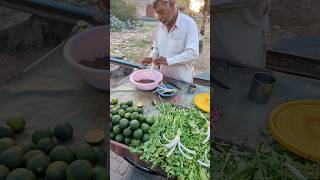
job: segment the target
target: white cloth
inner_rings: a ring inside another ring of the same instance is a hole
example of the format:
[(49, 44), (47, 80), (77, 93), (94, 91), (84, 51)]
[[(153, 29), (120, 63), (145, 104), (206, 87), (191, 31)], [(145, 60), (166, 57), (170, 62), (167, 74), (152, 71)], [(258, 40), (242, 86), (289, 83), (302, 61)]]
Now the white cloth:
[(186, 82), (193, 83), (194, 67), (194, 61), (198, 59), (199, 53), (199, 37), (197, 25), (193, 19), (186, 15), (178, 11), (178, 16), (175, 24), (172, 29), (168, 32), (166, 25), (161, 23), (158, 28), (156, 36), (154, 41), (152, 53), (151, 51), (150, 56), (154, 60), (161, 56), (166, 57), (168, 65), (160, 65), (160, 71), (164, 76), (169, 77)]

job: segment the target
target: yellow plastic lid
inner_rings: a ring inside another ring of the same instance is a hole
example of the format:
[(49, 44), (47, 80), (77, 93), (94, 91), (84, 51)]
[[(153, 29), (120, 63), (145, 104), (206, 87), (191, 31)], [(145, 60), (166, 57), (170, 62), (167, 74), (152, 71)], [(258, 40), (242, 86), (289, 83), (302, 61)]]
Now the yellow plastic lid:
[(199, 93), (201, 94), (197, 94), (194, 98), (194, 102), (197, 107), (201, 110), (205, 112), (210, 112), (210, 94), (208, 93)]
[(300, 100), (298, 101), (293, 101), (282, 104), (276, 107), (271, 113), (269, 119), (269, 128), (271, 133), (275, 140), (292, 152), (307, 159), (315, 161), (320, 162), (320, 100)]

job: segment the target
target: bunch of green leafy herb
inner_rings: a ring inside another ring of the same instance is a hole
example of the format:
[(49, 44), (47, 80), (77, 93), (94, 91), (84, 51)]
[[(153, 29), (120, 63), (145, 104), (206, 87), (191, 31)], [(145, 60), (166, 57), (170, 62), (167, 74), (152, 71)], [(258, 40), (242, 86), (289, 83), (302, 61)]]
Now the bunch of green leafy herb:
[[(206, 133), (208, 129), (208, 115), (201, 112), (195, 109), (185, 109), (176, 107), (168, 103), (163, 103), (157, 106), (160, 111), (159, 115), (153, 117), (154, 123), (150, 130), (150, 140), (137, 147), (130, 147), (131, 151), (132, 152), (141, 154), (141, 159), (151, 164), (151, 168), (160, 167), (166, 172), (168, 176), (176, 176), (180, 179), (187, 179), (204, 180), (209, 179), (209, 167), (200, 164), (199, 161), (206, 162), (210, 165), (209, 160), (209, 141), (205, 141), (207, 137)], [(179, 137), (179, 142), (182, 144), (179, 149), (179, 145), (175, 146), (171, 146), (171, 150), (164, 145), (176, 142), (172, 139)], [(173, 147), (172, 154), (170, 153)], [(183, 145), (186, 149), (182, 148)]]
[(284, 180), (307, 179), (316, 180), (320, 179), (320, 164), (318, 163), (309, 161), (289, 152), (276, 142), (274, 142), (268, 131), (264, 130), (264, 134), (266, 135), (266, 141), (260, 144), (258, 148), (254, 150), (244, 150), (234, 145), (223, 143), (214, 142), (213, 157), (212, 156), (213, 165), (211, 175), (214, 179), (221, 180), (241, 180), (245, 179), (262, 180), (269, 180), (278, 179)]

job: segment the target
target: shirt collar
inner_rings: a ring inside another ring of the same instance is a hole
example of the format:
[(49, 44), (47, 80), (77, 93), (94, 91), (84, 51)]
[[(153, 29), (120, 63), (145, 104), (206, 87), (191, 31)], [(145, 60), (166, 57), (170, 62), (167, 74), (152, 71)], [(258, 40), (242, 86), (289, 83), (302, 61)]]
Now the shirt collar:
[(176, 27), (180, 28), (182, 25), (183, 24), (180, 11), (178, 9), (178, 13), (175, 25)]
[[(180, 27), (182, 26), (182, 22), (181, 15), (180, 11), (178, 9), (178, 13), (176, 21), (174, 26), (173, 27), (181, 28)], [(166, 29), (166, 25), (161, 23), (161, 27), (162, 29)]]

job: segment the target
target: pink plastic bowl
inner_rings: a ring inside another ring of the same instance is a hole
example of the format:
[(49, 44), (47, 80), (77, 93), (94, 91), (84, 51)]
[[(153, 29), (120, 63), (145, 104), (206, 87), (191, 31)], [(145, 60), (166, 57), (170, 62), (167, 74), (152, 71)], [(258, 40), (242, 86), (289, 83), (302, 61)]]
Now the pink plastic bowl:
[(76, 70), (81, 77), (90, 85), (98, 89), (107, 91), (109, 88), (108, 77), (109, 71), (106, 70), (96, 69), (79, 64), (80, 59), (93, 60), (97, 57), (102, 57), (107, 56), (107, 45), (109, 40), (108, 31), (108, 26), (99, 26), (80, 33), (74, 36), (68, 40), (64, 47), (64, 56), (66, 60), (71, 66), (72, 68)]
[[(134, 72), (130, 75), (130, 79), (132, 83), (134, 83), (137, 88), (141, 90), (152, 90), (156, 88), (162, 80), (163, 78), (163, 76), (159, 71), (147, 69), (143, 69), (145, 70), (139, 70)], [(137, 81), (143, 80), (144, 79), (149, 79), (154, 81), (156, 82), (150, 83), (138, 83)]]

